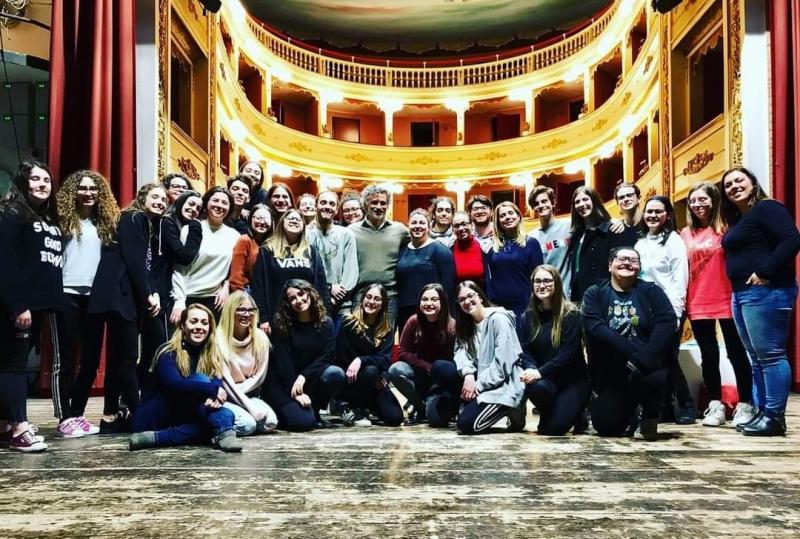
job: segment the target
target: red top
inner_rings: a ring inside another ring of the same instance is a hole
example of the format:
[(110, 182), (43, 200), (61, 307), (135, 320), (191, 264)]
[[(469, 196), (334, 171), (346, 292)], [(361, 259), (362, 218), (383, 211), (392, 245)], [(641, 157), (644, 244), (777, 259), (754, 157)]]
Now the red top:
[(230, 291), (244, 290), (250, 284), (252, 277), (252, 271), (257, 259), (259, 251), (259, 245), (248, 235), (242, 235), (238, 240), (233, 249), (233, 255), (231, 261), (229, 277), (229, 283)]
[(413, 314), (407, 321), (400, 336), (398, 360), (405, 362), (414, 368), (429, 373), (435, 360), (453, 360), (455, 340), (455, 324), (452, 318), (448, 321), (447, 334), (443, 343), (440, 334), (430, 330), (434, 327), (428, 322), (423, 322), (423, 329), (422, 336), (419, 342), (415, 342), (415, 336), (418, 326), (417, 315)]
[(479, 242), (473, 238), (471, 242), (465, 247), (457, 240), (454, 242), (453, 251), (456, 273), (456, 282), (459, 283), (466, 280), (473, 280), (483, 288), (484, 282), (484, 275), (483, 254)]
[(732, 319), (731, 304), (732, 287), (726, 273), (725, 255), (721, 243), (722, 235), (715, 232), (711, 226), (693, 232), (689, 226), (680, 231), (687, 248), (690, 274), (687, 297), (687, 315), (690, 320), (701, 319)]

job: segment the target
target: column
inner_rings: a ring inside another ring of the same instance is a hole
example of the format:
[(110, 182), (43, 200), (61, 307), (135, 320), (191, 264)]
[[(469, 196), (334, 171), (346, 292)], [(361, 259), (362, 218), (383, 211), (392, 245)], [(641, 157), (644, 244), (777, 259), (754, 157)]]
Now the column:
[(635, 174), (634, 169), (635, 165), (634, 160), (632, 144), (632, 137), (626, 137), (623, 143), (622, 151), (623, 153), (623, 181), (633, 183)]
[(629, 73), (633, 63), (632, 59), (633, 55), (631, 33), (627, 33), (621, 45), (622, 67), (622, 73), (623, 79)]
[(470, 104), (468, 100), (461, 98), (451, 98), (444, 101), (444, 106), (450, 110), (456, 113), (456, 124), (457, 130), (456, 145), (463, 145), (465, 137), (464, 127), (465, 121), (465, 111), (469, 109)]
[[(159, 177), (158, 163), (159, 113), (160, 109), (159, 92), (159, 65), (157, 38), (157, 24), (158, 4), (157, 0), (136, 0), (136, 38), (135, 51), (136, 87), (136, 150), (137, 186), (141, 186)], [(169, 41), (168, 29), (164, 29), (165, 37)], [(167, 153), (167, 147), (160, 150)], [(166, 108), (163, 113), (168, 114)]]
[(260, 71), (263, 85), (262, 90), (262, 98), (263, 108), (262, 113), (266, 116), (270, 116), (269, 112), (271, 107), (272, 76), (269, 70), (265, 69)]
[(590, 66), (585, 71), (583, 75), (584, 99), (586, 113), (588, 113), (593, 111), (595, 107), (594, 74), (594, 67)]
[(393, 146), (393, 114), (402, 109), (403, 105), (402, 101), (389, 98), (391, 99), (383, 99), (378, 101), (377, 104), (378, 108), (383, 111), (385, 124), (385, 146)]

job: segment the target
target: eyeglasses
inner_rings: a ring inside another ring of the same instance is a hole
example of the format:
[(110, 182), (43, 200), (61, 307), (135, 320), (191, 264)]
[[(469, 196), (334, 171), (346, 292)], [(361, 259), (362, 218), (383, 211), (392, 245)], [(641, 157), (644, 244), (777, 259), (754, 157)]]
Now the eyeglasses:
[(91, 192), (95, 193), (99, 192), (99, 188), (95, 186), (78, 186), (76, 191), (83, 192)]
[(550, 278), (545, 278), (541, 279), (534, 279), (533, 281), (533, 285), (539, 287), (546, 287), (550, 286), (554, 284), (554, 279)]
[(628, 263), (632, 265), (637, 265), (637, 267), (640, 263), (640, 259), (638, 257), (632, 256), (616, 256), (615, 259), (619, 262), (624, 263)]
[(346, 209), (343, 209), (342, 212), (344, 214), (351, 214), (361, 212), (361, 209), (359, 208), (350, 208)]
[(254, 308), (251, 308), (239, 307), (235, 309), (236, 314), (243, 315), (252, 315), (256, 313), (258, 309)]
[(467, 228), (469, 227), (469, 223), (464, 222), (461, 222), (457, 223), (453, 223), (452, 226), (454, 229)]
[(465, 295), (461, 297), (458, 298), (458, 303), (462, 304), (468, 301), (474, 300), (478, 297), (477, 293), (473, 292), (470, 292)]

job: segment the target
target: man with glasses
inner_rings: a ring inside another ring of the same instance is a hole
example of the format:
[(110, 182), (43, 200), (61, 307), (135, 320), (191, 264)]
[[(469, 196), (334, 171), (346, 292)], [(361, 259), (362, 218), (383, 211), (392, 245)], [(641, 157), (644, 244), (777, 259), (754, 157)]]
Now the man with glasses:
[(466, 208), (472, 222), (475, 236), (484, 252), (488, 252), (492, 248), (494, 233), (492, 222), (492, 217), (493, 203), (489, 198), (483, 195), (474, 195), (468, 201)]
[(594, 429), (602, 436), (622, 436), (629, 428), (637, 407), (641, 406), (640, 436), (651, 442), (658, 438), (657, 427), (666, 384), (676, 317), (666, 294), (655, 284), (639, 280), (640, 255), (633, 247), (619, 247), (611, 250), (609, 258), (610, 281), (590, 287), (584, 296), (582, 307), (583, 323), (586, 336), (592, 390), (595, 397), (589, 405)]
[(165, 175), (162, 179), (162, 185), (166, 191), (169, 205), (171, 206), (178, 197), (185, 191), (191, 188), (191, 187), (188, 177), (181, 173), (172, 173)]
[[(641, 198), (640, 190), (638, 186), (632, 183), (624, 182), (617, 185), (614, 192), (614, 197), (623, 216), (623, 222), (626, 228), (631, 228), (638, 227), (642, 219), (642, 212), (639, 206)], [(620, 232), (615, 229), (614, 232)]]
[(558, 269), (563, 283), (565, 297), (569, 297), (570, 293), (569, 287), (571, 279), (570, 272), (570, 265), (566, 261), (571, 233), (571, 224), (569, 219), (555, 219), (555, 193), (553, 189), (543, 184), (535, 187), (529, 196), (528, 201), (529, 206), (539, 220), (540, 227), (528, 235), (537, 239), (542, 248), (543, 260), (545, 264), (551, 265)]
[(347, 300), (349, 292), (355, 288), (358, 281), (358, 260), (355, 237), (350, 229), (333, 223), (338, 209), (338, 197), (336, 193), (331, 191), (323, 191), (316, 196), (316, 212), (315, 221), (317, 226), (309, 228), (307, 232), (308, 240), (315, 248), (322, 259), (334, 309), (331, 317), (337, 330), (341, 319), (340, 307)]

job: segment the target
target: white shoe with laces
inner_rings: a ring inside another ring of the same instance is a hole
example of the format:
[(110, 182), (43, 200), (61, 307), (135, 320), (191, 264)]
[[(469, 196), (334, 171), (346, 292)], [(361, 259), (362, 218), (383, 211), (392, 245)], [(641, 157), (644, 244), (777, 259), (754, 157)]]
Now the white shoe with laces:
[(704, 417), (702, 423), (703, 426), (710, 426), (715, 427), (724, 425), (726, 421), (726, 411), (725, 406), (720, 400), (711, 400), (709, 403), (707, 408), (704, 413)]
[(757, 411), (755, 407), (749, 403), (739, 402), (735, 409), (731, 423), (733, 427), (749, 422), (755, 415)]

